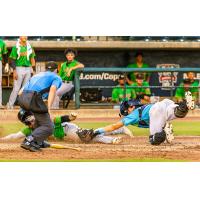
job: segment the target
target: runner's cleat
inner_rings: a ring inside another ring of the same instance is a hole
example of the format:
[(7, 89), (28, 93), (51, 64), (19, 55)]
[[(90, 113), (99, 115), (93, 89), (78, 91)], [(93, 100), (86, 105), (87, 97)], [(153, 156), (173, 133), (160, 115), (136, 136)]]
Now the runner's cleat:
[(121, 137), (117, 137), (113, 139), (112, 144), (120, 144), (122, 142), (122, 138)]

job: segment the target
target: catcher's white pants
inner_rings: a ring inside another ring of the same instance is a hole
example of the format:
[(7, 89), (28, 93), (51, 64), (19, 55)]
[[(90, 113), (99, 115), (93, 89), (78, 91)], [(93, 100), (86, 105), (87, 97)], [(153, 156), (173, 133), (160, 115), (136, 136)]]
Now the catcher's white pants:
[(149, 113), (150, 117), (150, 135), (154, 135), (155, 133), (160, 132), (162, 131), (167, 121), (170, 121), (176, 118), (176, 117), (174, 114), (174, 110), (178, 105), (173, 102), (174, 101), (167, 99), (165, 99), (160, 102), (155, 103), (151, 108)]
[[(66, 138), (72, 140), (76, 142), (80, 142), (80, 139), (76, 133), (76, 131), (77, 131), (79, 127), (75, 124), (67, 122), (63, 122), (65, 123), (62, 123), (63, 128), (64, 126), (64, 131), (66, 135)], [(91, 141), (96, 142), (108, 144), (113, 143), (113, 141), (115, 138), (113, 137), (101, 135), (99, 135), (92, 139), (94, 140)], [(112, 132), (109, 132), (109, 134), (112, 134)]]

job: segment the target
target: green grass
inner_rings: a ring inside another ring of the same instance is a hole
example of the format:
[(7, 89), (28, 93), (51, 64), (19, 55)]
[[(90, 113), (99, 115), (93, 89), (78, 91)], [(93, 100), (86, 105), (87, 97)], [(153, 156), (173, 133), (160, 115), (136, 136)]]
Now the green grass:
[[(174, 133), (175, 135), (186, 136), (200, 136), (200, 122), (196, 121), (173, 121), (173, 125)], [(24, 125), (18, 122), (14, 122), (12, 123), (4, 123), (0, 125), (3, 129), (3, 135), (6, 135), (10, 133), (18, 132), (23, 126)], [(107, 125), (112, 124), (108, 122), (82, 122), (76, 124), (83, 128), (92, 128), (97, 129), (95, 128), (103, 127)], [(133, 126), (128, 126), (128, 128), (129, 128), (133, 131), (134, 135), (139, 136), (148, 136), (149, 134), (149, 129), (135, 127)]]

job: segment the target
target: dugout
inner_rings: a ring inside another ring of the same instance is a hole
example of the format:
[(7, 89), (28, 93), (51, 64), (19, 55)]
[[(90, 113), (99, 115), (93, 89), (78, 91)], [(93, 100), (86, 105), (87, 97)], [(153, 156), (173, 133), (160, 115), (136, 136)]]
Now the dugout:
[[(45, 38), (38, 40), (33, 38), (29, 41), (33, 46), (36, 52), (37, 71), (40, 71), (46, 61), (53, 60), (59, 62), (63, 62), (65, 59), (63, 52), (65, 48), (76, 48), (79, 52), (79, 53), (76, 59), (85, 64), (85, 67), (93, 67), (97, 68), (102, 67), (108, 68), (117, 67), (126, 67), (129, 63), (133, 62), (135, 51), (141, 50), (144, 54), (144, 62), (148, 64), (150, 67), (154, 67), (158, 64), (169, 63), (177, 64), (181, 67), (187, 67), (198, 68), (200, 64), (200, 44), (198, 37), (190, 37), (192, 38), (181, 37), (181, 39), (173, 40), (173, 38), (167, 37), (165, 39), (159, 39), (159, 37), (152, 39), (154, 37), (147, 37), (143, 38), (139, 37), (125, 39), (117, 38), (112, 40), (106, 39), (89, 39), (85, 41), (80, 39), (74, 41), (63, 39), (58, 40), (50, 37), (50, 39), (45, 39)], [(103, 75), (104, 71), (93, 76), (88, 74), (80, 76), (82, 85), (87, 84), (94, 85), (95, 83), (107, 85), (116, 85), (116, 78), (115, 74), (111, 74)], [(7, 103), (12, 87), (12, 77), (7, 74), (3, 74), (3, 105)], [(158, 73), (152, 73), (150, 81), (150, 85), (159, 85)], [(169, 96), (169, 91), (164, 90), (152, 89), (153, 94), (163, 96)], [(11, 38), (7, 39), (5, 38), (9, 51), (13, 45), (17, 42)], [(177, 73), (177, 81), (175, 85), (179, 84), (183, 77), (183, 73)], [(105, 89), (102, 95), (107, 98), (111, 93), (111, 89)], [(199, 80), (200, 76), (198, 73), (197, 77)]]

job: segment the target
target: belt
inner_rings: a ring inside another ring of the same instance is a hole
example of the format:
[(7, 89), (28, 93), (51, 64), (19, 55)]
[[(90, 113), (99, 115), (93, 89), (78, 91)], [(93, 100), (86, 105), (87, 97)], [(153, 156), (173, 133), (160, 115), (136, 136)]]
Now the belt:
[(64, 81), (66, 80), (62, 81), (64, 83), (72, 83), (72, 81)]
[(29, 93), (42, 94), (40, 92), (29, 90), (25, 90), (21, 93)]
[(32, 67), (30, 66), (21, 65), (19, 66), (15, 66), (18, 67)]

